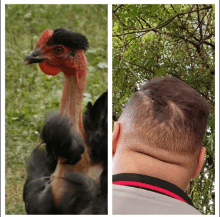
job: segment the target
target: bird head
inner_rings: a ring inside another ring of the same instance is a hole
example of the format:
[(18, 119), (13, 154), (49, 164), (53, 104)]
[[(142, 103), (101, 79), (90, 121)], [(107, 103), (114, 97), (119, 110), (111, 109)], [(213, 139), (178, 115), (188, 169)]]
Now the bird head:
[(67, 30), (61, 28), (52, 30), (47, 29), (43, 32), (38, 41), (33, 51), (29, 55), (25, 57), (24, 65), (35, 63), (39, 63), (40, 68), (45, 74), (50, 75), (56, 75), (62, 71), (67, 76), (76, 76), (77, 80), (86, 75), (87, 61), (84, 52), (88, 46), (88, 41), (84, 35)]

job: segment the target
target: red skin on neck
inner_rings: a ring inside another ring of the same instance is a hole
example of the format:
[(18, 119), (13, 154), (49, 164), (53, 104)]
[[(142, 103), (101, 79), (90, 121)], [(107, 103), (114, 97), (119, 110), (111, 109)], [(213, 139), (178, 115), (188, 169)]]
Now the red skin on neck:
[(41, 49), (41, 54), (43, 57), (49, 59), (44, 61), (44, 63), (40, 63), (39, 65), (41, 69), (45, 74), (54, 76), (58, 74), (61, 70), (65, 76), (64, 86), (60, 106), (60, 113), (64, 113), (65, 115), (69, 116), (72, 122), (73, 122), (74, 130), (81, 133), (82, 136), (85, 137), (84, 127), (83, 127), (81, 115), (81, 107), (84, 90), (86, 85), (87, 69), (87, 62), (86, 57), (84, 51), (80, 49), (74, 52), (76, 53), (74, 57), (69, 55), (70, 49), (63, 46), (64, 53), (56, 58), (54, 58), (53, 50), (54, 46), (49, 46)]

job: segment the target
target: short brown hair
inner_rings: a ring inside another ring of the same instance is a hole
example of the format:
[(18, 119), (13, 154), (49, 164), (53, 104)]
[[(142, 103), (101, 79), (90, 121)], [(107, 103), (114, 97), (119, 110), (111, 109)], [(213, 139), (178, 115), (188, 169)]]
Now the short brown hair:
[[(133, 126), (133, 130), (137, 132), (139, 138), (149, 146), (180, 154), (194, 154), (198, 148), (202, 145), (203, 141), (210, 109), (207, 103), (203, 99), (199, 93), (198, 93), (186, 83), (179, 79), (173, 77), (167, 78), (155, 78), (149, 81), (141, 87), (141, 89), (134, 94), (130, 99), (120, 117), (119, 122), (123, 122), (123, 124)], [(122, 130), (130, 129), (130, 127), (126, 127)]]

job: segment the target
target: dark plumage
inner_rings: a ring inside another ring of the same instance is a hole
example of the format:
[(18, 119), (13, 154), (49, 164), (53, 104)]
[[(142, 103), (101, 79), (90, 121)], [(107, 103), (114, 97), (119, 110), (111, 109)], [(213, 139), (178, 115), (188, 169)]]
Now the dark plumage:
[(58, 160), (58, 156), (62, 157), (66, 159), (65, 163), (68, 164), (74, 164), (78, 162), (80, 160), (81, 156), (80, 156), (84, 151), (83, 140), (77, 132), (71, 130), (72, 124), (68, 118), (63, 115), (57, 114), (52, 114), (48, 119), (42, 130), (41, 137), (42, 141), (47, 144), (46, 147), (48, 153), (56, 160)]
[(91, 152), (90, 156), (94, 163), (95, 162), (99, 162), (107, 159), (107, 106), (107, 92), (104, 92), (96, 101), (92, 107), (92, 105), (90, 101), (87, 105), (87, 110), (84, 115), (83, 118), (83, 122), (86, 133), (87, 143), (88, 146), (91, 147)]
[(58, 156), (67, 159), (63, 164), (75, 164), (80, 160), (80, 156), (84, 151), (82, 144), (82, 138), (77, 133), (72, 130), (72, 124), (66, 116), (58, 114), (52, 114), (47, 120), (43, 128), (41, 135), (42, 141), (47, 144), (45, 148), (43, 143), (37, 146), (33, 151), (28, 162), (27, 172), (28, 176), (24, 187), (23, 198), (26, 210), (28, 214), (107, 214), (107, 93), (106, 91), (94, 104), (88, 103), (87, 110), (84, 116), (84, 121), (86, 133), (88, 137), (88, 146), (91, 150), (91, 159), (95, 162), (102, 162), (103, 167), (103, 171), (100, 177), (100, 182), (96, 183), (92, 178), (82, 173), (73, 171), (65, 174), (65, 177), (61, 178), (65, 185), (59, 204), (55, 204), (51, 187), (51, 175), (55, 170), (57, 163)]
[(23, 199), (25, 203), (25, 208), (28, 214), (55, 214), (58, 212), (54, 203), (50, 181), (50, 176), (54, 171), (56, 167), (57, 162), (47, 153), (45, 149), (44, 150), (41, 143), (33, 150), (29, 159), (27, 169), (28, 177), (25, 183), (23, 193)]
[(79, 33), (73, 32), (65, 29), (59, 28), (57, 29), (55, 29), (53, 34), (51, 38), (48, 40), (47, 45), (63, 45), (66, 47), (73, 49), (81, 49), (85, 50), (87, 49), (89, 45), (87, 40), (85, 36)]
[(107, 182), (108, 176), (107, 172), (108, 168), (107, 166), (108, 162), (108, 149), (107, 151), (108, 145), (108, 130), (107, 126), (108, 120), (107, 113), (108, 115), (107, 109), (108, 111), (108, 95), (107, 91), (101, 95), (96, 101), (93, 106), (90, 101), (87, 105), (87, 110), (84, 115), (83, 118), (83, 122), (86, 133), (87, 142), (87, 146), (90, 147), (91, 152), (90, 153), (90, 157), (93, 162), (93, 163), (97, 163), (102, 162), (103, 167), (103, 171), (100, 178), (100, 185), (102, 193), (103, 194), (107, 200)]

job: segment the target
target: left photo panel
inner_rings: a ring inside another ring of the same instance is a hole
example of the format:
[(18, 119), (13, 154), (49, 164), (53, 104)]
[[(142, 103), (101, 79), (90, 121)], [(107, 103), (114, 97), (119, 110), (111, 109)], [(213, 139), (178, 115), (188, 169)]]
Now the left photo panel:
[(108, 180), (107, 156), (108, 144), (108, 92), (108, 5), (19, 5), (7, 4), (5, 8), (5, 173), (5, 215), (32, 214), (108, 214), (107, 198)]

